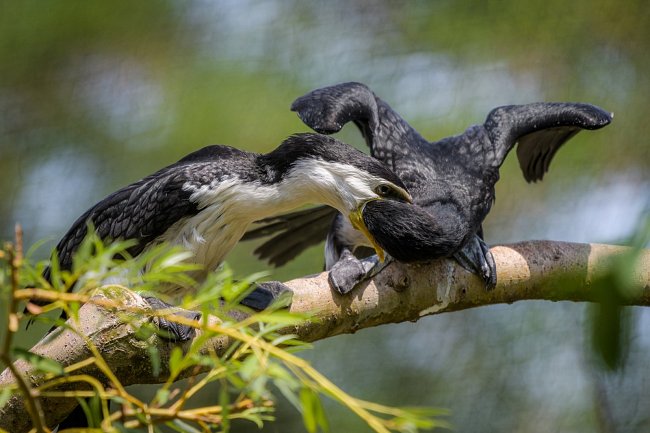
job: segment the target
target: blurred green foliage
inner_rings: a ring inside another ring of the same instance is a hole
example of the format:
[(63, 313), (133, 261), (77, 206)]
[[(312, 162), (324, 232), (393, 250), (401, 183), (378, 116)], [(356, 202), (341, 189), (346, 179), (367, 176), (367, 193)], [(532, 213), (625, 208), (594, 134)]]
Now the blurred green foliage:
[[(305, 128), (288, 108), (294, 98), (317, 87), (350, 80), (366, 82), (430, 140), (457, 133), (482, 119), (493, 106), (539, 100), (568, 100), (594, 103), (616, 113), (613, 124), (602, 131), (581, 133), (557, 154), (545, 181), (537, 185), (526, 185), (513, 158), (506, 160), (497, 189), (497, 201), (484, 227), (489, 243), (539, 238), (573, 241), (617, 242), (629, 239), (649, 205), (650, 132), (648, 95), (650, 91), (650, 10), (644, 1), (579, 0), (574, 2), (501, 0), (481, 2), (443, 0), (406, 2), (367, 0), (357, 2), (231, 1), (180, 3), (168, 1), (110, 2), (61, 1), (54, 3), (0, 0), (0, 238), (9, 239), (17, 220), (25, 227), (27, 245), (41, 238), (58, 239), (79, 214), (107, 194), (206, 144), (221, 143), (256, 151), (269, 151), (288, 135)], [(645, 311), (634, 310), (629, 320), (631, 348), (622, 373), (593, 373), (584, 334), (585, 307), (580, 305), (530, 303), (440, 316), (416, 324), (385, 327), (317, 344), (314, 364), (369, 398), (391, 396), (394, 402), (449, 407), (459, 431), (594, 431), (605, 412), (621, 432), (650, 429), (646, 408), (650, 401), (643, 361), (650, 353), (650, 338), (643, 330), (649, 319)], [(321, 270), (322, 250), (313, 247), (305, 256), (272, 275), (281, 280)], [(253, 245), (242, 245), (227, 258), (238, 276), (268, 269), (250, 256)], [(332, 420), (332, 430), (350, 430), (350, 420), (341, 414)], [(352, 126), (341, 133), (342, 139), (364, 147)], [(276, 428), (291, 431), (302, 424), (299, 419)], [(604, 390), (615, 398), (593, 398), (595, 389)]]
[[(184, 262), (191, 254), (178, 247), (157, 246), (131, 258), (127, 252), (133, 241), (119, 241), (106, 246), (91, 228), (74, 255), (72, 270), (61, 270), (55, 256), (49, 264), (44, 261), (34, 263), (23, 257), (19, 230), (14, 244), (7, 242), (0, 250), (0, 297), (9, 308), (1, 329), (0, 363), (4, 369), (21, 359), (28, 363), (30, 381), (24, 379), (0, 388), (0, 410), (14, 394), (20, 396), (36, 431), (44, 431), (43, 401), (34, 397), (32, 387), (39, 382), (39, 398), (77, 397), (89, 427), (108, 433), (148, 431), (161, 432), (164, 427), (181, 432), (228, 431), (243, 420), (262, 428), (273, 417), (276, 395), (283, 395), (302, 416), (307, 432), (330, 431), (320, 397), (326, 396), (348, 408), (378, 433), (400, 432), (409, 433), (446, 426), (445, 422), (433, 418), (444, 415), (444, 411), (427, 408), (400, 409), (357, 399), (347, 394), (293, 353), (312, 347), (298, 340), (295, 335), (283, 331), (299, 325), (311, 317), (286, 311), (288, 297), (280, 298), (262, 312), (254, 312), (238, 303), (253, 290), (255, 277), (235, 282), (228, 267), (209, 275), (204, 282), (194, 281), (190, 275), (198, 265)], [(140, 400), (129, 393), (119, 381), (138, 379), (121, 377), (105, 357), (112, 349), (101, 346), (107, 341), (120, 346), (109, 337), (119, 325), (103, 328), (82, 336), (87, 359), (75, 359), (64, 365), (43, 355), (30, 352), (24, 340), (16, 340), (17, 331), (28, 321), (35, 320), (54, 328), (47, 337), (55, 341), (66, 329), (75, 333), (87, 326), (86, 320), (97, 321), (97, 317), (82, 317), (81, 302), (92, 302), (97, 294), (107, 310), (117, 309), (119, 320), (136, 331), (132, 337), (141, 341), (130, 349), (145, 343), (155, 377), (164, 374), (151, 400)], [(168, 308), (138, 308), (137, 304), (124, 305), (128, 290), (154, 296), (160, 284), (191, 285), (196, 293), (184, 296), (179, 307), (201, 314), (199, 319), (191, 319)], [(163, 321), (195, 326), (199, 331), (187, 344), (171, 344), (168, 362), (164, 365), (160, 349), (169, 345), (169, 332), (160, 325)], [(45, 306), (28, 305), (31, 315), (18, 309), (19, 301), (31, 298), (33, 294), (19, 293), (24, 286), (50, 295)], [(193, 401), (193, 396), (211, 383), (219, 386), (219, 398)], [(186, 371), (208, 371), (201, 377), (178, 383)], [(223, 353), (215, 346), (205, 344), (211, 339), (226, 335)], [(51, 265), (51, 284), (40, 275), (47, 264)], [(69, 320), (43, 313), (62, 310)], [(16, 423), (1, 419), (0, 432)], [(70, 384), (85, 384), (79, 388), (60, 386), (63, 380)], [(56, 432), (77, 431), (70, 427), (58, 426)], [(102, 283), (116, 277), (123, 285)], [(84, 369), (83, 364), (93, 366), (90, 373)], [(209, 316), (217, 317), (220, 321), (210, 323)]]

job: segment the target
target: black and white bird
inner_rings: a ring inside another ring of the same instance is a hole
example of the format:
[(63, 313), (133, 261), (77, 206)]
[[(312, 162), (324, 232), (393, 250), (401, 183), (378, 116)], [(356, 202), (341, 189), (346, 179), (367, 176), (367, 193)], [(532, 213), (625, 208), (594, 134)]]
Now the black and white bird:
[(397, 203), (369, 201), (361, 214), (369, 234), (365, 236), (353, 229), (345, 217), (335, 216), (329, 209), (317, 208), (269, 219), (259, 228), (246, 234), (247, 239), (276, 233), (275, 237), (258, 248), (255, 253), (276, 265), (281, 265), (295, 256), (303, 249), (322, 240), (328, 231), (325, 251), (326, 269), (330, 270), (330, 282), (340, 293), (346, 293), (369, 275), (370, 270), (352, 254), (356, 247), (368, 244), (369, 237), (395, 259), (405, 262), (426, 261), (442, 257), (453, 257), (465, 268), (483, 278), (488, 289), (496, 285), (496, 271), (494, 261), (488, 247), (483, 240), (482, 224), (495, 199), (494, 187), (499, 178), (499, 169), (511, 149), (518, 143), (517, 156), (525, 178), (529, 182), (541, 181), (559, 147), (583, 129), (594, 130), (608, 125), (613, 117), (609, 113), (593, 105), (577, 103), (538, 103), (504, 106), (493, 109), (483, 124), (471, 126), (462, 134), (429, 143), (385, 102), (362, 83), (344, 83), (313, 91), (297, 99), (291, 107), (308, 126), (321, 133), (329, 134), (337, 132), (348, 122), (354, 122), (361, 132), (373, 156), (388, 165), (402, 180), (413, 196), (415, 207)]
[[(205, 147), (158, 171), (111, 194), (93, 206), (76, 220), (55, 248), (61, 270), (72, 269), (74, 254), (87, 233), (88, 223), (92, 224), (100, 238), (105, 241), (131, 239), (138, 242), (127, 251), (135, 257), (154, 245), (164, 242), (173, 245), (180, 245), (192, 253), (191, 262), (201, 265), (205, 274), (216, 269), (254, 221), (292, 210), (307, 204), (325, 204), (351, 219), (361, 230), (365, 230), (360, 213), (367, 201), (397, 200), (407, 202), (412, 199), (401, 180), (381, 162), (331, 137), (312, 133), (292, 135), (272, 152), (265, 154), (251, 153), (227, 146), (217, 145)], [(243, 303), (255, 309), (264, 309), (277, 293), (274, 289), (281, 283), (265, 286), (263, 282)], [(184, 288), (173, 287), (168, 295), (174, 297)], [(49, 268), (44, 276), (49, 279)]]
[[(204, 274), (216, 269), (254, 221), (306, 205), (316, 203), (331, 206), (351, 220), (360, 230), (365, 230), (360, 213), (366, 202), (387, 200), (412, 201), (402, 181), (381, 162), (331, 137), (312, 133), (292, 135), (272, 152), (265, 154), (251, 153), (227, 146), (217, 145), (205, 147), (158, 171), (113, 193), (96, 204), (78, 218), (55, 248), (61, 270), (71, 270), (73, 263), (73, 256), (86, 235), (90, 222), (103, 241), (132, 239), (137, 243), (127, 251), (130, 255), (136, 256), (162, 241), (172, 245), (180, 245), (192, 253), (191, 261), (201, 265)], [(281, 291), (290, 290), (280, 282), (260, 283), (242, 303), (254, 309), (263, 310)], [(173, 340), (185, 340), (191, 337), (193, 329), (159, 319), (158, 325), (168, 332)], [(86, 426), (86, 416), (78, 407), (58, 428)], [(154, 309), (169, 306), (156, 298), (146, 297)], [(178, 291), (185, 288), (162, 286), (172, 291), (165, 294), (172, 297), (186, 294)], [(50, 278), (49, 268), (43, 273), (46, 279)]]

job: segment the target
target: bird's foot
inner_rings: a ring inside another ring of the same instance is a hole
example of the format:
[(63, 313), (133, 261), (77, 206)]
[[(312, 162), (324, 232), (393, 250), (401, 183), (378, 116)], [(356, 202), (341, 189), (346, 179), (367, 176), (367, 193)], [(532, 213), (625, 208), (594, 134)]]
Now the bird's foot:
[(492, 290), (496, 287), (497, 279), (497, 272), (494, 257), (491, 252), (488, 245), (481, 239), (479, 237), (481, 249), (483, 253), (484, 261), (482, 268), (484, 271), (483, 278), (486, 283), (486, 290)]
[(478, 236), (474, 236), (474, 238), (452, 257), (464, 268), (482, 278), (488, 291), (494, 289), (497, 281), (496, 268), (495, 262), (487, 244)]
[(256, 288), (239, 303), (257, 311), (261, 311), (267, 308), (273, 304), (284, 306), (290, 305), (293, 293), (291, 289), (283, 283), (276, 281), (268, 281), (270, 282), (256, 283)]
[(350, 251), (346, 250), (341, 256), (339, 260), (330, 270), (328, 276), (328, 280), (331, 287), (344, 296), (362, 283), (375, 276), (389, 264), (393, 260), (388, 257), (382, 263), (376, 255), (360, 260), (355, 257)]
[[(195, 335), (195, 328), (185, 325), (180, 324), (162, 317), (155, 317), (155, 322), (159, 329), (165, 332), (164, 338), (170, 341), (177, 342), (183, 342), (192, 339)], [(201, 316), (200, 312), (182, 309), (169, 304), (154, 297), (144, 297), (144, 299), (151, 307), (154, 311), (161, 310), (173, 310), (174, 314), (197, 322)]]

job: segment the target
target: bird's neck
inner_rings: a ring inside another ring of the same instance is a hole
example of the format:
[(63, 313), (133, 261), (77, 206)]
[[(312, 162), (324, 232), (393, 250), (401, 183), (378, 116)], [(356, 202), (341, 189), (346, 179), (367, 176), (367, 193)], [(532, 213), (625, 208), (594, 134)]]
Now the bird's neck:
[(340, 163), (317, 160), (305, 160), (296, 162), (277, 185), (277, 193), (278, 199), (276, 206), (283, 207), (283, 212), (308, 204), (324, 204), (335, 208), (345, 215), (360, 201), (359, 197), (367, 194), (362, 183), (349, 165)]
[(219, 209), (218, 214), (227, 215), (232, 219), (236, 220), (237, 225), (247, 225), (255, 221), (278, 214), (284, 213), (309, 204), (326, 204), (344, 212), (347, 207), (345, 193), (341, 194), (343, 180), (326, 168), (321, 167), (321, 164), (311, 162), (304, 164), (298, 163), (282, 177), (274, 182), (257, 181), (251, 182), (243, 182), (236, 178), (221, 181), (216, 187), (198, 193), (190, 199), (196, 202), (200, 210)]

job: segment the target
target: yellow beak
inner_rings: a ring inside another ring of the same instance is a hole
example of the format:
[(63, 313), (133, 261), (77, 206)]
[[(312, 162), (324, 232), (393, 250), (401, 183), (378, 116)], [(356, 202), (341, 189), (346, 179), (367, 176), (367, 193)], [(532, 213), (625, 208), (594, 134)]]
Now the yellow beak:
[(363, 233), (370, 242), (374, 249), (377, 255), (381, 262), (383, 262), (385, 258), (385, 254), (383, 250), (376, 242), (374, 238), (367, 228), (363, 220), (362, 213), (365, 207), (365, 203), (355, 211), (349, 214), (349, 218), (351, 223), (353, 227)]
[(413, 202), (413, 200), (410, 194), (405, 190), (401, 188), (398, 188), (398, 190), (400, 198), (407, 202), (407, 203), (412, 204)]

